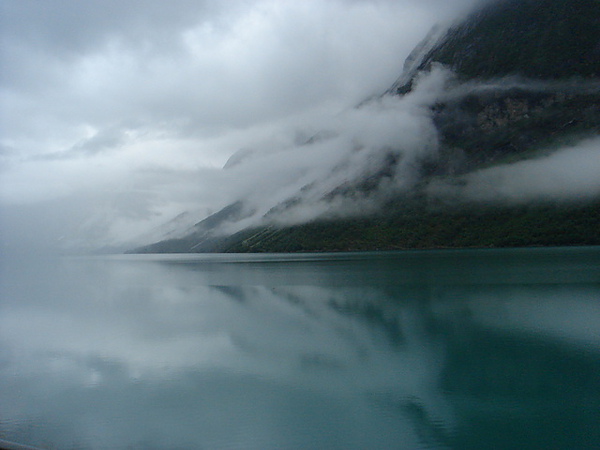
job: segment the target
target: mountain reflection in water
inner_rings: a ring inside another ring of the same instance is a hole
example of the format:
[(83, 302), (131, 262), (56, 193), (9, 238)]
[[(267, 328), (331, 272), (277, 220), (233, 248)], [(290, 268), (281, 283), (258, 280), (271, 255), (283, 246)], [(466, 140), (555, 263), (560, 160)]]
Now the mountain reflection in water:
[(41, 260), (4, 265), (0, 285), (0, 438), (48, 448), (594, 448), (600, 438), (600, 248), (482, 251), (414, 252), (388, 254), (145, 256), (62, 259), (51, 263)]

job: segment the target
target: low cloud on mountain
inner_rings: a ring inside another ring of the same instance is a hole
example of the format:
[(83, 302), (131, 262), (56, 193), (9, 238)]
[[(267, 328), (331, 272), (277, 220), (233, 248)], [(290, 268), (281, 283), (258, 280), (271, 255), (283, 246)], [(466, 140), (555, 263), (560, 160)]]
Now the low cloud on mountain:
[[(118, 246), (133, 242), (175, 217), (188, 226), (234, 202), (243, 200), (244, 216), (229, 232), (262, 221), (263, 217), (287, 224), (302, 222), (321, 215), (340, 216), (362, 214), (380, 206), (389, 197), (410, 189), (418, 181), (423, 161), (435, 159), (441, 142), (430, 109), (439, 100), (481, 90), (531, 88), (540, 93), (557, 88), (551, 83), (514, 78), (470, 82), (444, 90), (454, 74), (440, 67), (420, 78), (409, 95), (378, 98), (400, 76), (405, 58), (434, 24), (459, 19), (480, 2), (427, 0), (236, 1), (228, 2), (153, 2), (135, 3), (63, 0), (44, 5), (32, 0), (10, 0), (2, 5), (2, 25), (0, 33), (2, 129), (0, 144), (0, 225), (3, 246), (40, 248)], [(482, 169), (457, 179), (435, 178), (425, 190), (431, 195), (448, 199), (520, 201), (533, 199), (589, 197), (598, 193), (598, 139), (592, 139), (531, 160)]]
[[(107, 228), (105, 242), (123, 240), (171, 218), (183, 210), (195, 209), (200, 216), (223, 206), (239, 192), (243, 179), (229, 184), (219, 170), (237, 150), (250, 147), (265, 151), (289, 146), (290, 133), (331, 117), (386, 89), (400, 73), (406, 55), (434, 23), (459, 16), (471, 6), (472, 0), (455, 2), (402, 0), (254, 1), (200, 2), (183, 0), (135, 2), (62, 0), (50, 3), (27, 0), (9, 0), (2, 4), (0, 33), (2, 132), (0, 143), (0, 202), (3, 239), (10, 243), (37, 246), (71, 234), (97, 239), (101, 232), (87, 232), (85, 228)], [(62, 231), (56, 235), (38, 230), (40, 222)], [(283, 159), (289, 163), (308, 158), (308, 153)], [(285, 172), (272, 161), (273, 177)], [(22, 230), (31, 228), (32, 233), (24, 236)], [(244, 185), (255, 183), (250, 177)]]

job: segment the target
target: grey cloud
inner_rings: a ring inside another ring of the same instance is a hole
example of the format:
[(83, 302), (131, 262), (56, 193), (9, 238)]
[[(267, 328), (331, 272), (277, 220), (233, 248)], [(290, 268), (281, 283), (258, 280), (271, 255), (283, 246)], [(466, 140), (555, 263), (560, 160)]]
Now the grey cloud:
[[(6, 6), (7, 28), (3, 33), (4, 85), (38, 92), (34, 101), (42, 106), (45, 101), (61, 115), (65, 103), (77, 109), (63, 112), (69, 116), (83, 113), (98, 121), (98, 114), (142, 114), (153, 120), (165, 117), (191, 118), (196, 124), (206, 122), (213, 126), (230, 122), (243, 125), (256, 116), (274, 116), (327, 99), (336, 98), (352, 87), (348, 82), (372, 83), (381, 71), (370, 69), (369, 53), (376, 52), (397, 59), (397, 68), (402, 62), (401, 50), (410, 51), (410, 45), (399, 42), (390, 49), (390, 40), (375, 42), (367, 38), (383, 17), (366, 2), (357, 2), (352, 11), (339, 18), (343, 23), (332, 24), (343, 5), (340, 1), (326, 2), (321, 6), (309, 1), (306, 7), (291, 3), (253, 2), (249, 3), (227, 2), (227, 7), (217, 7), (218, 3), (176, 2), (88, 2), (66, 1), (50, 3), (26, 1), (20, 2), (9, 1)], [(428, 26), (405, 22), (403, 26), (415, 41)], [(409, 12), (427, 20), (423, 7), (415, 7), (413, 2), (404, 2)], [(358, 59), (364, 59), (362, 72), (354, 82), (345, 75), (360, 68)], [(347, 34), (352, 28), (365, 33), (360, 38)], [(388, 5), (384, 7), (395, 14), (399, 8)], [(361, 14), (371, 15), (372, 23), (365, 21)], [(380, 88), (389, 80), (379, 78)], [(382, 27), (389, 27), (391, 22), (381, 22)]]
[(567, 146), (537, 158), (483, 169), (462, 178), (459, 183), (449, 183), (439, 180), (431, 184), (429, 193), (447, 198), (465, 198), (476, 201), (527, 202), (533, 200), (572, 200), (592, 198), (600, 194), (600, 152), (600, 138), (584, 140), (576, 145)]
[(115, 0), (82, 2), (74, 0), (64, 0), (57, 2), (30, 0), (9, 0), (2, 3), (2, 27), (0, 45), (0, 55), (2, 59), (2, 83), (16, 89), (43, 90), (45, 86), (52, 86), (67, 77), (79, 59), (103, 52), (111, 46), (119, 45), (134, 48), (138, 51), (172, 51), (177, 45), (179, 29), (191, 26), (210, 14), (204, 3), (180, 0), (175, 2), (145, 1), (120, 2)]
[[(314, 146), (303, 147), (293, 144), (299, 133), (309, 137), (328, 127), (340, 111), (348, 109), (370, 96), (384, 91), (398, 76), (405, 57), (435, 22), (448, 20), (476, 1), (442, 2), (438, 0), (367, 0), (293, 1), (289, 0), (175, 1), (59, 0), (52, 2), (29, 0), (8, 0), (2, 3), (0, 34), (2, 129), (1, 141), (3, 170), (0, 177), (0, 206), (24, 204), (28, 219), (41, 224), (45, 215), (64, 207), (65, 214), (53, 215), (58, 223), (54, 231), (74, 229), (86, 217), (108, 224), (109, 234), (133, 235), (136, 223), (141, 232), (184, 211), (216, 210), (262, 183), (270, 167), (274, 173), (271, 186), (278, 184), (278, 174), (297, 174), (289, 179), (301, 185), (317, 175), (324, 154), (333, 165), (353, 143), (342, 137)], [(240, 165), (222, 173), (217, 170), (239, 148), (252, 148), (264, 156), (254, 172)], [(143, 204), (133, 218), (128, 214), (126, 205)], [(345, 128), (336, 132), (348, 137)], [(25, 220), (15, 219), (13, 226)]]
[[(187, 0), (175, 0), (167, 3), (159, 0), (130, 1), (126, 2), (115, 0), (94, 0), (83, 2), (75, 0), (62, 0), (58, 2), (49, 2), (41, 0), (7, 0), (2, 7), (5, 42), (18, 41), (33, 47), (39, 47), (65, 54), (79, 54), (104, 44), (106, 39), (113, 37), (136, 39), (163, 37), (170, 32), (192, 25), (216, 12), (218, 3), (214, 2)], [(227, 2), (232, 6), (239, 2)]]
[(103, 129), (90, 137), (81, 140), (68, 149), (61, 151), (37, 156), (32, 159), (36, 160), (57, 160), (84, 157), (97, 155), (109, 151), (115, 151), (127, 141), (126, 130), (116, 128)]
[[(404, 24), (400, 32), (388, 15), (402, 11), (401, 7), (363, 2), (348, 11), (342, 2), (263, 2), (227, 3), (227, 7), (187, 2), (144, 2), (143, 7), (131, 2), (35, 2), (6, 2), (4, 14), (7, 27), (2, 32), (2, 106), (12, 114), (4, 114), (5, 129), (15, 136), (31, 139), (37, 134), (44, 147), (49, 136), (64, 136), (81, 122), (97, 127), (111, 127), (122, 120), (139, 120), (151, 128), (166, 127), (172, 131), (187, 132), (194, 130), (214, 131), (247, 126), (331, 101), (349, 104), (385, 87), (395, 76), (405, 54), (428, 26), (429, 16), (411, 2), (406, 2), (411, 14), (419, 13), (420, 22)], [(59, 33), (70, 33), (64, 40)], [(78, 52), (69, 51), (74, 44)]]

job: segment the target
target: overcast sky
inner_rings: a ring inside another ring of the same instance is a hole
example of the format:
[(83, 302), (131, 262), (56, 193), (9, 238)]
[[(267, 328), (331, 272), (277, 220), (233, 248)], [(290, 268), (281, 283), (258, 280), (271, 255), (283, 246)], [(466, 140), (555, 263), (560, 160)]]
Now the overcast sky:
[(462, 14), (473, 2), (469, 0), (215, 0), (127, 0), (2, 0), (0, 35), (0, 104), (1, 108), (0, 193), (4, 240), (51, 241), (81, 226), (102, 229), (102, 222), (127, 228), (157, 224), (188, 208), (210, 211), (232, 200), (227, 186), (218, 185), (216, 173), (233, 153), (244, 148), (278, 146), (294, 128), (351, 107), (368, 96), (384, 91), (400, 74), (404, 58), (435, 23), (447, 21)]

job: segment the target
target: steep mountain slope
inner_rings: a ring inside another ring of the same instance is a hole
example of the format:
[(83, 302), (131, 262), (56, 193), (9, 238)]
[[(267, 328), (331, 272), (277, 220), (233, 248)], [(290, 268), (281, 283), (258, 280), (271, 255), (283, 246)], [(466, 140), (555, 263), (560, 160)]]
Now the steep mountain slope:
[(450, 88), (445, 98), (441, 98), (433, 108), (433, 117), (440, 134), (442, 156), (435, 166), (458, 151), (466, 153), (468, 165), (464, 170), (472, 169), (479, 163), (487, 163), (508, 155), (514, 155), (552, 145), (557, 139), (569, 136), (575, 139), (600, 132), (600, 6), (600, 2), (593, 0), (501, 0), (471, 14), (469, 19), (451, 28), (413, 67), (409, 78), (405, 75), (391, 88), (393, 93), (402, 94), (410, 91), (417, 74), (439, 65), (450, 68), (455, 76), (454, 89)]
[[(459, 186), (468, 183), (470, 175), (487, 167), (532, 158), (600, 134), (600, 2), (596, 0), (499, 0), (476, 11), (464, 21), (446, 29), (437, 28), (409, 55), (402, 75), (383, 97), (361, 105), (358, 110), (405, 97), (409, 103), (423, 95), (417, 92), (425, 77), (443, 77), (443, 89), (411, 112), (426, 110), (427, 120), (435, 131), (433, 144), (424, 138), (419, 145), (432, 147), (427, 151), (406, 151), (407, 133), (395, 135), (365, 157), (356, 157), (364, 151), (360, 145), (328, 174), (329, 184), (322, 179), (306, 183), (297, 194), (272, 206), (266, 215), (250, 227), (232, 227), (242, 216), (244, 199), (189, 229), (181, 238), (150, 245), (136, 251), (151, 252), (367, 250), (374, 249), (480, 246), (600, 244), (600, 209), (597, 195), (593, 193), (573, 201), (549, 199), (512, 204), (501, 198), (490, 206), (431, 188), (441, 184)], [(290, 224), (279, 219), (317, 203), (325, 211), (310, 218), (309, 223)], [(355, 167), (346, 178), (335, 178), (345, 165)]]
[[(465, 21), (450, 28), (442, 39), (436, 41), (417, 63), (413, 63), (411, 71), (413, 75), (419, 71), (428, 70), (436, 63), (450, 67), (462, 80), (486, 79), (517, 75), (531, 79), (549, 80), (575, 77), (598, 79), (600, 75), (600, 45), (598, 37), (600, 22), (600, 3), (596, 0), (499, 0), (476, 11)], [(402, 93), (409, 90), (410, 79), (403, 84), (395, 83), (396, 92)]]

